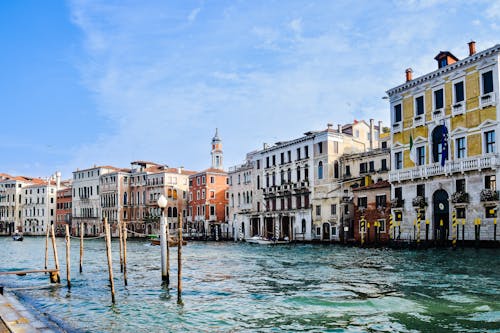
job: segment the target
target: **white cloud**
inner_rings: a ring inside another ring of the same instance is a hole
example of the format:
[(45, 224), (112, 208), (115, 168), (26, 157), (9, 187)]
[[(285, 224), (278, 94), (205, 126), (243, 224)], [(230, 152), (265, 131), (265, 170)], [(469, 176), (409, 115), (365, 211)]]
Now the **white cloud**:
[(188, 21), (191, 22), (195, 21), (196, 19), (196, 18), (201, 10), (201, 8), (199, 7), (194, 9), (189, 13), (188, 17)]

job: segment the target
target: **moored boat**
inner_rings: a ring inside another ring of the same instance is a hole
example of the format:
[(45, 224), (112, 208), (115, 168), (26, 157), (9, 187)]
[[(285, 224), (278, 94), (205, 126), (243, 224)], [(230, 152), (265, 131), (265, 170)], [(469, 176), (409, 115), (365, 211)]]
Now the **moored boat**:
[(23, 241), (23, 235), (19, 233), (14, 233), (16, 234), (12, 235), (13, 240), (16, 241)]
[[(160, 239), (158, 238), (150, 238), (150, 244), (153, 245), (160, 245)], [(170, 238), (169, 241), (169, 246), (177, 246), (178, 244), (178, 240), (176, 239)], [(187, 245), (187, 241), (185, 240), (183, 240), (182, 243), (182, 245)]]
[(261, 236), (252, 236), (254, 237), (247, 238), (244, 240), (248, 243), (263, 245), (269, 245), (282, 244), (286, 244), (290, 243), (288, 238), (280, 239), (270, 238), (272, 239), (265, 238)]

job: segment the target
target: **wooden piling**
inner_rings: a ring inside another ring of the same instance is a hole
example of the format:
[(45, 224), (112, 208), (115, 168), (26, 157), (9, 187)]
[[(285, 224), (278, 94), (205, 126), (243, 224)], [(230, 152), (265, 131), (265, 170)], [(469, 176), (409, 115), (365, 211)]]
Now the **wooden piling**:
[(84, 224), (82, 223), (80, 223), (80, 253), (79, 270), (81, 274), (83, 270), (83, 256), (84, 250), (83, 246), (84, 230)]
[(183, 240), (182, 229), (183, 227), (182, 214), (179, 208), (178, 213), (178, 295), (177, 300), (178, 304), (182, 304), (182, 244)]
[(118, 225), (119, 244), (120, 258), (120, 272), (124, 273), (123, 272), (123, 232), (122, 224), (119, 220)]
[(126, 286), (128, 285), (127, 270), (127, 227), (126, 222), (123, 222), (122, 226), (123, 230), (122, 228), (123, 250), (123, 267), (124, 285)]
[(458, 230), (456, 216), (456, 210), (453, 210), (452, 213), (452, 247), (455, 251), (458, 235)]
[(44, 267), (46, 271), (48, 267), (48, 244), (50, 228), (47, 224), (46, 236), (45, 249), (45, 263)]
[(54, 225), (52, 222), (51, 227), (51, 236), (53, 249), (55, 265), (55, 269), (58, 271), (57, 274), (56, 279), (57, 277), (57, 283), (60, 283), (60, 275), (59, 270), (60, 268), (59, 263), (57, 249), (55, 236)]
[(67, 284), (69, 290), (71, 287), (70, 268), (70, 238), (69, 225), (67, 224), (65, 225), (66, 233), (66, 266)]
[(497, 218), (494, 218), (494, 240), (496, 243), (497, 239)]
[(104, 216), (103, 221), (105, 232), (106, 251), (107, 255), (108, 269), (111, 292), (112, 303), (114, 304), (115, 302), (115, 294), (114, 283), (112, 265), (111, 243), (111, 240), (110, 229), (106, 216), (105, 218)]

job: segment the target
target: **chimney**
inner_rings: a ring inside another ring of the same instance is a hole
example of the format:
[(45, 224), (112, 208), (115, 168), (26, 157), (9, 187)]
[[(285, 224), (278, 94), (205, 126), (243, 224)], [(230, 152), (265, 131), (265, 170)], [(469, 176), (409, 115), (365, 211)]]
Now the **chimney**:
[(327, 125), (327, 129), (330, 130), (332, 129), (333, 125), (334, 124), (328, 123)]
[(370, 135), (369, 139), (370, 141), (369, 146), (370, 144), (370, 150), (373, 150), (374, 146), (375, 128), (374, 127), (374, 119), (370, 119)]
[(381, 142), (380, 138), (383, 131), (382, 125), (382, 121), (378, 121), (378, 138), (377, 136), (378, 144), (378, 148), (381, 148)]
[(183, 166), (179, 166), (181, 167), (178, 167), (178, 173), (181, 174), (182, 174), (183, 170)]
[(406, 72), (406, 80), (407, 82), (412, 80), (412, 76), (413, 70), (411, 68), (407, 68), (409, 69), (406, 69), (405, 74)]
[(471, 41), (468, 43), (469, 49), (469, 56), (471, 56), (475, 54), (476, 52), (475, 41)]
[(340, 124), (338, 124), (338, 133), (341, 134), (342, 132), (342, 125)]

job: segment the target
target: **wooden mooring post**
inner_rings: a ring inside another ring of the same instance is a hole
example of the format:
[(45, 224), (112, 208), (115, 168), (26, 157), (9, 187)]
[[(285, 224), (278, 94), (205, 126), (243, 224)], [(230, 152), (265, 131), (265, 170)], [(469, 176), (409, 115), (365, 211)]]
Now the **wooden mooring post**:
[(178, 212), (178, 293), (177, 302), (178, 304), (182, 304), (182, 244), (183, 240), (182, 229), (183, 228), (182, 213), (179, 209)]
[(122, 222), (119, 221), (118, 224), (119, 245), (120, 257), (120, 272), (124, 273), (123, 272), (123, 234)]
[(51, 227), (51, 236), (53, 249), (55, 265), (55, 269), (57, 270), (57, 274), (56, 279), (57, 279), (57, 283), (60, 283), (60, 277), (59, 270), (60, 268), (59, 263), (57, 249), (55, 236), (54, 225), (52, 222)]
[(84, 230), (84, 224), (82, 223), (80, 223), (80, 253), (79, 270), (81, 274), (83, 270), (83, 256), (84, 250), (83, 246)]
[(50, 229), (51, 228), (47, 225), (46, 235), (45, 246), (45, 262), (44, 269), (47, 270), (48, 266), (48, 244)]
[(67, 286), (69, 290), (71, 287), (70, 268), (70, 236), (69, 225), (67, 224), (65, 225), (66, 233), (66, 268)]
[(123, 241), (123, 269), (124, 281), (124, 285), (127, 286), (128, 285), (127, 276), (127, 227), (126, 222), (123, 222), (122, 227), (123, 225), (123, 237), (122, 235)]
[(112, 266), (111, 240), (110, 229), (106, 216), (105, 218), (104, 216), (103, 221), (105, 232), (105, 238), (106, 248), (108, 267), (109, 278), (111, 293), (112, 302), (114, 305), (115, 301), (115, 295), (114, 282)]

